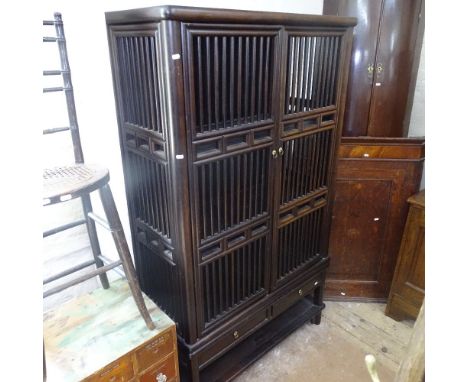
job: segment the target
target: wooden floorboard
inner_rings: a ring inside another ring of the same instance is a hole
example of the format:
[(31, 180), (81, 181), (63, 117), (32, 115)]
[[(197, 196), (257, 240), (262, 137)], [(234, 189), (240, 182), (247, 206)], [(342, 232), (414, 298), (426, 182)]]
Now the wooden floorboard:
[(368, 316), (365, 311), (359, 314), (353, 311), (352, 306), (357, 303), (328, 303), (327, 308), (324, 312), (324, 317), (334, 325), (342, 329), (351, 336), (355, 337), (365, 347), (372, 350), (374, 355), (382, 359), (390, 367), (395, 370), (397, 369), (400, 361), (403, 357), (405, 348), (409, 337), (405, 340), (400, 335), (398, 339), (394, 334), (395, 330), (389, 330), (389, 325), (385, 323), (384, 316), (382, 312), (380, 323), (374, 323), (368, 320)]

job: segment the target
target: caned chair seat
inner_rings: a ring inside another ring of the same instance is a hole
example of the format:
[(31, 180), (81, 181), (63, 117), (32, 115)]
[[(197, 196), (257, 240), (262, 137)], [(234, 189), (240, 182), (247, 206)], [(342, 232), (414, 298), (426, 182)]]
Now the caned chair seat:
[(72, 199), (80, 196), (85, 193), (89, 193), (98, 189), (109, 182), (109, 172), (106, 168), (95, 165), (73, 164), (71, 165), (44, 169), (43, 174), (43, 198), (44, 204), (52, 204)]

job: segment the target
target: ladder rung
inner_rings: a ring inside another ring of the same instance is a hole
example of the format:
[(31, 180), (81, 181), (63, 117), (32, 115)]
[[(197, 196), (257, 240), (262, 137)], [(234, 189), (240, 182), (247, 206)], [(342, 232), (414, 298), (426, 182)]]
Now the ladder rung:
[(44, 26), (49, 25), (59, 25), (63, 24), (63, 21), (61, 20), (43, 20), (43, 24)]
[(68, 288), (72, 286), (80, 283), (94, 277), (104, 273), (122, 264), (122, 260), (119, 260), (107, 265), (95, 269), (84, 275), (80, 276), (75, 279), (71, 280), (48, 290), (43, 293), (44, 298)]
[(86, 219), (82, 219), (74, 222), (63, 225), (49, 230), (44, 232), (43, 234), (43, 238), (47, 237), (52, 235), (83, 224), (86, 223)]
[(72, 88), (70, 87), (52, 87), (50, 88), (43, 88), (43, 92), (46, 93), (51, 92), (68, 91), (72, 90)]
[(44, 76), (57, 75), (61, 75), (65, 73), (69, 73), (69, 70), (44, 70), (43, 73)]
[(97, 262), (94, 259), (87, 261), (70, 268), (59, 273), (49, 277), (43, 280), (43, 285), (44, 285), (51, 282), (61, 278), (70, 274), (78, 271), (96, 263)]
[(59, 127), (55, 128), (47, 129), (43, 130), (43, 135), (51, 134), (59, 132), (71, 130), (71, 128), (69, 127)]
[(65, 39), (64, 38), (56, 37), (43, 37), (43, 42), (50, 42), (65, 41)]
[[(99, 258), (103, 261), (104, 265), (106, 265), (111, 263), (115, 260), (110, 259), (107, 257), (103, 255), (98, 255)], [(121, 266), (119, 266), (114, 268), (111, 270), (115, 272), (119, 275), (123, 277), (127, 277), (126, 276), (124, 272), (121, 268)]]
[(99, 224), (107, 230), (111, 232), (115, 230), (114, 229), (110, 227), (109, 223), (104, 219), (97, 215), (92, 212), (88, 212), (88, 217), (95, 221), (95, 222)]

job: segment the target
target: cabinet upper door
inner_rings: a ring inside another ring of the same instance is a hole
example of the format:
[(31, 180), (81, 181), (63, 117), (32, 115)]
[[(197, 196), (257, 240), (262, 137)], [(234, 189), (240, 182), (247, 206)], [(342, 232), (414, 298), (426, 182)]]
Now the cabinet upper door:
[(399, 137), (404, 136), (404, 122), (413, 75), (412, 71), (413, 63), (417, 54), (416, 49), (421, 7), (421, 0), (410, 1), (404, 0), (385, 0), (380, 23), (380, 32), (375, 64), (374, 87), (370, 105), (368, 135), (378, 137)]
[(357, 17), (360, 20), (353, 30), (353, 48), (349, 74), (348, 89), (348, 94), (345, 111), (345, 122), (343, 126), (343, 136), (362, 136), (367, 135), (369, 111), (370, 106), (375, 68), (374, 64), (379, 33), (379, 26), (383, 0), (325, 0), (323, 13), (326, 15), (349, 16)]
[(414, 88), (419, 44), (418, 40), (423, 30), (422, 19), (420, 13), (423, 9), (423, 0), (325, 0), (323, 13), (327, 15), (349, 16), (358, 17), (358, 23), (353, 32), (353, 47), (349, 78), (347, 102), (342, 136), (401, 137), (405, 135), (409, 106)]
[(285, 74), (282, 85), (283, 102), (284, 106), (279, 128), (278, 158), (275, 162), (275, 211), (273, 243), (274, 252), (272, 267), (272, 286), (285, 282), (299, 271), (309, 268), (326, 256), (323, 245), (323, 222), (326, 217), (328, 190), (338, 118), (339, 90), (341, 58), (343, 54), (343, 32), (339, 31), (294, 30), (286, 30), (283, 64)]
[(271, 151), (277, 136), (276, 128), (277, 112), (272, 104), (277, 95), (279, 68), (278, 58), (279, 28), (262, 29), (251, 27), (227, 25), (208, 26), (191, 24), (184, 27), (184, 44), (187, 50), (185, 61), (186, 104), (188, 108), (187, 123), (189, 127), (190, 183), (191, 212), (194, 223), (192, 230), (195, 256), (195, 271), (199, 332), (204, 333), (218, 326), (237, 312), (265, 296), (268, 290), (269, 278), (272, 212), (273, 178)]

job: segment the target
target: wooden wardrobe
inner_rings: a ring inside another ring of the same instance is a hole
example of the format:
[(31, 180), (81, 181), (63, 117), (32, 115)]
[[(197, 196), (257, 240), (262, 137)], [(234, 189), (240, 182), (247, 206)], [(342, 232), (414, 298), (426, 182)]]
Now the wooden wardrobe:
[(342, 125), (354, 18), (348, 18), (166, 6), (106, 13), (121, 147), (136, 266), (142, 289), (177, 322), (182, 380), (223, 381), (230, 380), (304, 322), (320, 323), (327, 256), (332, 176)]
[(358, 25), (354, 28), (353, 49), (350, 70), (343, 136), (406, 137), (408, 132), (415, 85), (424, 30), (424, 0), (324, 0), (323, 13), (327, 15), (354, 16), (358, 17)]
[(353, 30), (353, 43), (342, 138), (338, 157), (329, 251), (330, 260), (325, 293), (325, 298), (345, 300), (385, 301), (388, 296), (408, 209), (406, 200), (419, 190), (424, 162), (424, 137), (407, 138), (424, 29), (424, 0), (324, 0), (323, 13), (329, 15), (356, 16), (359, 22)]

